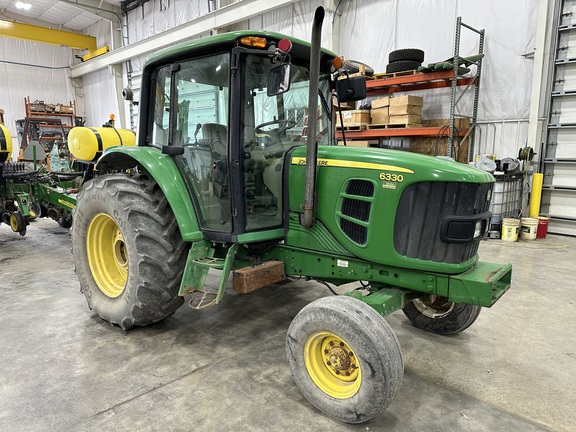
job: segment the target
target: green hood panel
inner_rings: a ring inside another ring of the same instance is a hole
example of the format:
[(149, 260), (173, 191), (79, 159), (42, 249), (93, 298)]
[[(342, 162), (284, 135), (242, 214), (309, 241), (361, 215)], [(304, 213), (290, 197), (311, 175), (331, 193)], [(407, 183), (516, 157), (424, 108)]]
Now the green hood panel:
[[(327, 229), (338, 243), (345, 247), (351, 254), (369, 262), (449, 273), (464, 271), (478, 260), (476, 255), (462, 263), (438, 262), (412, 258), (399, 254), (394, 247), (394, 229), (397, 212), (402, 194), (407, 187), (415, 183), (428, 182), (491, 184), (495, 181), (491, 174), (463, 164), (448, 160), (414, 153), (392, 150), (337, 146), (319, 146), (316, 181), (316, 207), (315, 216)], [(289, 207), (291, 212), (300, 214), (304, 199), (305, 177), (305, 146), (297, 148), (291, 153), (289, 163)], [(365, 241), (354, 241), (342, 227), (343, 220), (349, 220), (366, 233)], [(288, 233), (289, 246), (308, 247), (302, 240), (303, 236), (292, 236)], [(349, 210), (360, 215), (356, 219), (347, 217), (344, 207), (351, 202), (360, 209)], [(350, 182), (356, 182), (364, 191), (349, 193)]]

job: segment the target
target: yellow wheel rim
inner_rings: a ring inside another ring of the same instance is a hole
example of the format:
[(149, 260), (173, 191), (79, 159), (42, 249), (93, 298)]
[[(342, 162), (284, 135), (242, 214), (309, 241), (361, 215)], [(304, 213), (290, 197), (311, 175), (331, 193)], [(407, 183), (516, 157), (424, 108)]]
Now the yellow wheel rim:
[(128, 276), (128, 257), (122, 233), (113, 219), (108, 215), (103, 213), (99, 213), (91, 220), (86, 237), (88, 262), (93, 277), (100, 290), (110, 298), (116, 298), (122, 293), (125, 287)]
[(19, 232), (21, 227), (19, 226), (19, 222), (16, 214), (11, 214), (10, 217), (10, 223), (11, 229), (15, 232)]
[(337, 399), (348, 399), (357, 393), (361, 385), (362, 379), (361, 369), (357, 356), (344, 340), (331, 332), (316, 332), (306, 340), (304, 355), (306, 368), (312, 380), (326, 394)]

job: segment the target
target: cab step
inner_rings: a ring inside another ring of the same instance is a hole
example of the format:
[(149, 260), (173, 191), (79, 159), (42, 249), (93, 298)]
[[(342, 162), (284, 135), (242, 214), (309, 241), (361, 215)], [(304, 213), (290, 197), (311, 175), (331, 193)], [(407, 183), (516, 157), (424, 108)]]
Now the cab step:
[[(193, 309), (197, 310), (207, 308), (219, 303), (223, 295), (232, 267), (235, 257), (238, 245), (232, 243), (227, 252), (225, 258), (216, 258), (213, 256), (215, 251), (210, 242), (203, 241), (193, 243), (188, 256), (180, 288), (179, 295), (191, 295), (189, 306)], [(220, 281), (217, 289), (212, 289), (209, 287), (204, 288), (207, 274), (210, 269), (221, 270)]]

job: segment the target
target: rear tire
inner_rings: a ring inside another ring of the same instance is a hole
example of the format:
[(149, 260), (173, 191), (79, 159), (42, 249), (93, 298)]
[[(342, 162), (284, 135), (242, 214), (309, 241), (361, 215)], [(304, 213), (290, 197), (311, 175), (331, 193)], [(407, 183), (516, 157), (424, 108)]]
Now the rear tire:
[(286, 344), (288, 358), (292, 374), (297, 385), (305, 397), (318, 409), (340, 421), (354, 424), (366, 422), (381, 413), (390, 403), (400, 388), (404, 370), (402, 354), (399, 343), (393, 331), (384, 319), (373, 309), (361, 301), (350, 297), (337, 296), (319, 299), (303, 308), (293, 320), (288, 330)]
[(83, 190), (78, 196), (78, 204), (74, 212), (72, 235), (76, 272), (90, 308), (102, 318), (126, 330), (134, 326), (144, 326), (161, 320), (173, 314), (185, 301), (178, 293), (186, 258), (187, 245), (182, 240), (177, 222), (166, 198), (155, 181), (142, 175), (132, 176), (121, 174), (99, 176), (86, 183)]
[(421, 66), (421, 62), (414, 61), (410, 61), (406, 60), (407, 61), (397, 61), (390, 63), (386, 66), (386, 73), (392, 73), (408, 71), (414, 70)]
[(434, 295), (430, 295), (423, 298), (414, 300), (406, 305), (402, 310), (415, 327), (440, 335), (446, 335), (455, 334), (463, 331), (472, 325), (478, 317), (481, 310), (480, 306), (463, 303), (457, 303), (449, 302), (447, 298)]
[(400, 61), (413, 61), (421, 63), (424, 61), (424, 51), (420, 49), (410, 48), (405, 49), (401, 49), (390, 52), (389, 57), (389, 63)]

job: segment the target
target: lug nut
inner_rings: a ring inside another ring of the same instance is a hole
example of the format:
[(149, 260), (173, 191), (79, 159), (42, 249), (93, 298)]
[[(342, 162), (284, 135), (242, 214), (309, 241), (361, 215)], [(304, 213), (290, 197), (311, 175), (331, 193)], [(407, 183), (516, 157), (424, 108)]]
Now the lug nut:
[(340, 347), (343, 347), (344, 345), (344, 343), (342, 342), (340, 342)]
[(338, 375), (341, 373), (339, 372), (341, 371), (337, 370), (334, 372)]
[(328, 354), (329, 352), (328, 348), (327, 350), (326, 348), (324, 351), (325, 354)]
[(329, 366), (331, 366), (331, 362), (329, 361), (328, 360), (326, 364)]
[(332, 346), (334, 346), (334, 342), (332, 341), (330, 341), (329, 345)]

